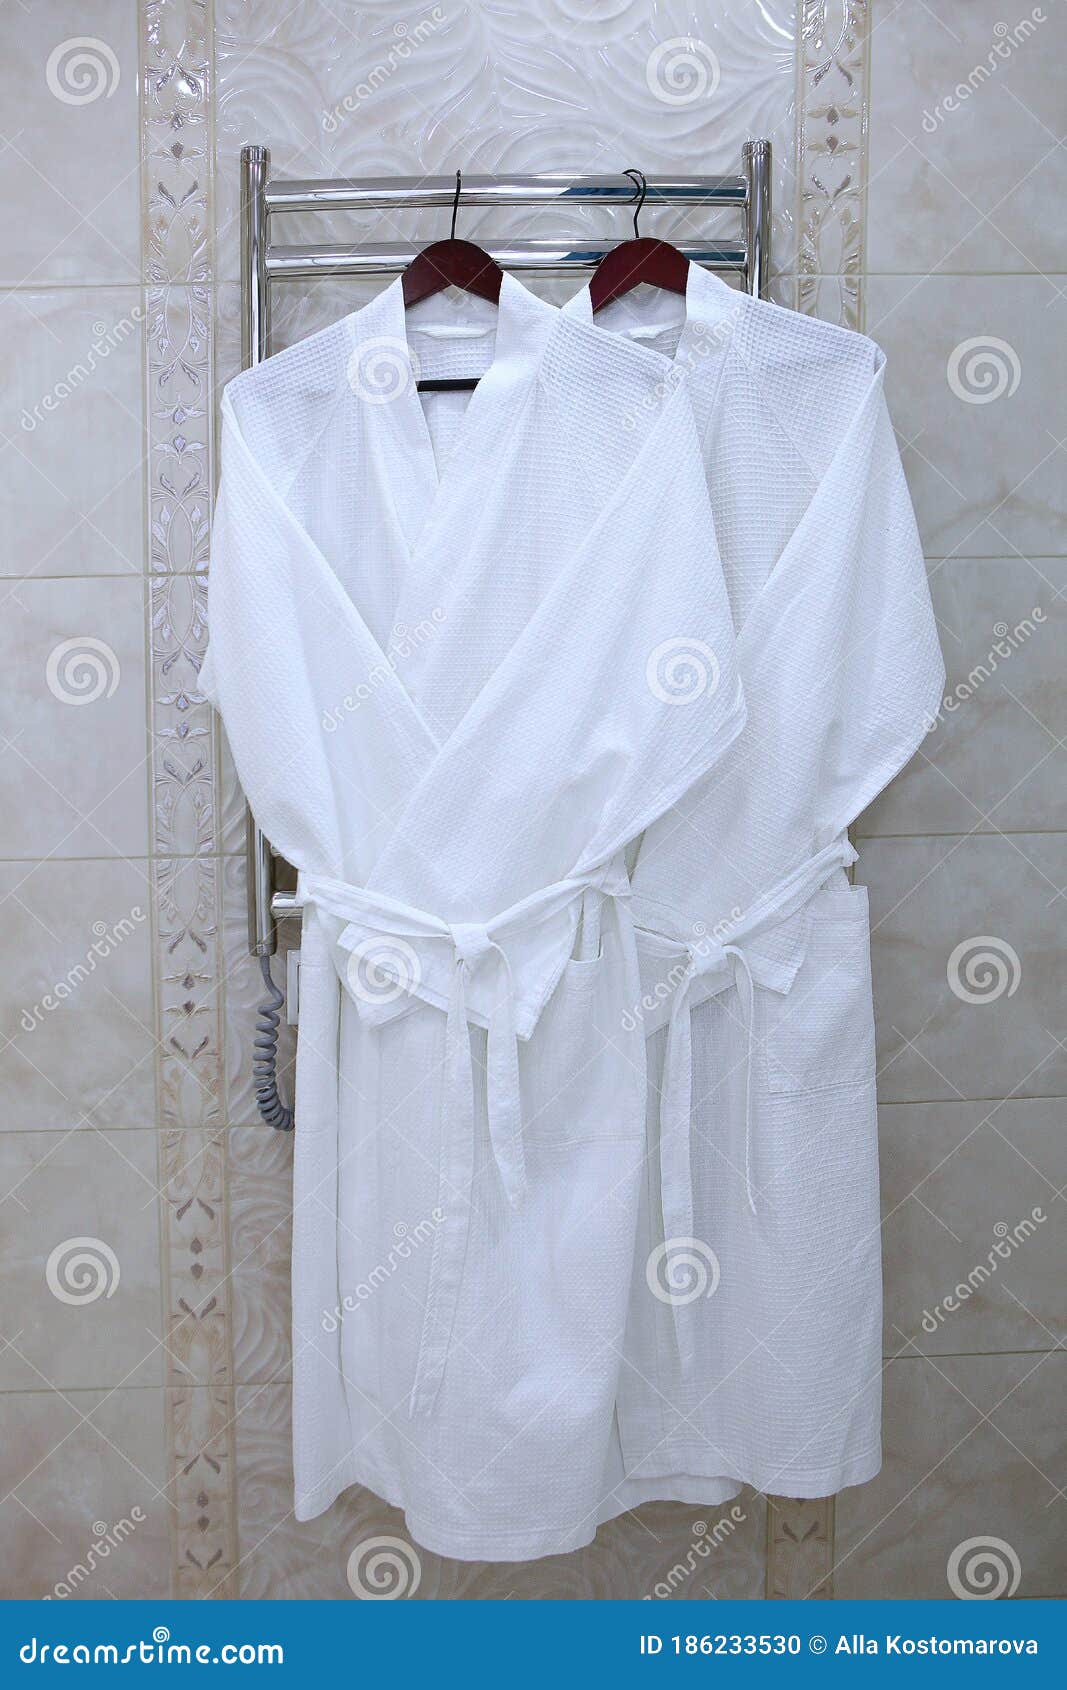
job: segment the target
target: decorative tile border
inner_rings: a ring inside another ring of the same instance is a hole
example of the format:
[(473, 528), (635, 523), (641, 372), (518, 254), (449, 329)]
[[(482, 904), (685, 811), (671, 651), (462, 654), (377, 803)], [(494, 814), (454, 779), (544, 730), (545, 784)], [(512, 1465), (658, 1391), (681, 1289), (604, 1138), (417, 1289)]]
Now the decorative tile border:
[[(797, 309), (857, 330), (863, 327), (866, 202), (869, 113), (869, 0), (798, 0), (796, 140)], [(766, 1593), (769, 1598), (833, 1598), (834, 1498), (803, 1500), (774, 1497), (768, 1499)]]
[(834, 1498), (800, 1500), (768, 1497), (766, 1595), (768, 1599), (802, 1600), (833, 1598), (831, 1578), (834, 1552)]
[(236, 1514), (234, 1490), (235, 1430), (234, 1426), (226, 1226), (227, 1130), (212, 1134), (179, 1128), (161, 1133), (165, 1305), (167, 1324), (167, 1385), (165, 1410), (172, 1517), (173, 1596), (189, 1599), (238, 1596)]
[(868, 78), (869, 0), (798, 0), (797, 175), (797, 309), (855, 329), (862, 328), (869, 103)]
[(173, 1511), (173, 1594), (186, 1599), (238, 1594), (228, 1247), (220, 862), (217, 856), (216, 733), (213, 714), (198, 692), (198, 674), (206, 642), (206, 569), (212, 484), (212, 328), (213, 0), (140, 0), (142, 99), (142, 243), (145, 308), (146, 429), (152, 773), (154, 960), (158, 1034), (157, 1109), (160, 1136), (161, 1242), (167, 1367), (166, 1430)]

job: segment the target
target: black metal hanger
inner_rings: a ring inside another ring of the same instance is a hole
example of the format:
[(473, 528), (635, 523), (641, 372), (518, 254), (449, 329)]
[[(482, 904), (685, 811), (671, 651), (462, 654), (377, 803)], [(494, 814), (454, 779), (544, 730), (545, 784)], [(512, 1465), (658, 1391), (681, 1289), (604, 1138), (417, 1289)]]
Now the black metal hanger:
[(634, 239), (617, 244), (599, 263), (589, 285), (591, 307), (593, 314), (643, 283), (682, 295), (686, 294), (690, 262), (678, 248), (663, 240), (638, 236), (638, 220), (647, 195), (647, 179), (641, 171), (629, 169), (624, 172), (635, 184)]
[[(457, 169), (449, 239), (435, 242), (422, 250), (405, 270), (403, 277), (403, 298), (406, 309), (452, 285), (494, 303), (498, 303), (504, 273), (490, 254), (476, 244), (456, 238), (455, 232), (462, 185), (461, 171)], [(478, 378), (442, 378), (417, 380), (417, 391), (453, 391), (470, 390), (478, 386)]]

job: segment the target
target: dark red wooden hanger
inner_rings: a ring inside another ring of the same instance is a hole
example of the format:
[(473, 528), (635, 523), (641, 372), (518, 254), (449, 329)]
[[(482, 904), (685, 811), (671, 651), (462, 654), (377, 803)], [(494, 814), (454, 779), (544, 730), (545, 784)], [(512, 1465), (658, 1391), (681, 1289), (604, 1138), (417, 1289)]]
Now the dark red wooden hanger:
[(455, 286), (485, 299), (494, 304), (498, 302), (503, 276), (501, 268), (485, 250), (473, 243), (462, 239), (448, 238), (433, 243), (421, 251), (403, 273), (403, 304), (408, 308), (442, 291), (449, 286)]
[[(494, 304), (498, 303), (504, 273), (490, 254), (476, 244), (456, 238), (455, 229), (461, 190), (461, 172), (457, 169), (450, 237), (433, 243), (416, 255), (403, 274), (403, 297), (405, 309), (452, 286), (476, 295)], [(469, 390), (478, 386), (477, 378), (442, 378), (421, 380), (416, 383), (417, 391), (446, 391)]]
[(639, 196), (634, 215), (634, 238), (618, 245), (608, 252), (597, 266), (589, 285), (591, 308), (593, 314), (643, 283), (682, 295), (686, 294), (690, 262), (678, 248), (663, 240), (638, 236), (638, 221), (647, 193), (647, 180), (640, 171), (626, 170), (625, 174), (632, 179), (639, 178), (635, 183)]

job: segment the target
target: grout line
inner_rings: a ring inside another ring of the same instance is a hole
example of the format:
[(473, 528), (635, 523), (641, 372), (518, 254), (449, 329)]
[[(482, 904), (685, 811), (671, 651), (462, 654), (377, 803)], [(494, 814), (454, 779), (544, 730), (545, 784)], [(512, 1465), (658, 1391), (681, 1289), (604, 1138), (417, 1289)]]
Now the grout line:
[[(30, 1137), (43, 1140), (48, 1137), (69, 1138), (73, 1132), (78, 1136), (132, 1132), (162, 1134), (167, 1132), (201, 1134), (212, 1136), (233, 1132), (254, 1132), (270, 1135), (274, 1130), (256, 1117), (245, 1120), (226, 1120), (213, 1124), (177, 1125), (171, 1121), (140, 1121), (124, 1123), (84, 1123), (75, 1128), (67, 1126), (7, 1126), (0, 1128), (0, 1144), (14, 1137)], [(878, 1109), (951, 1107), (955, 1108), (994, 1105), (1006, 1108), (1016, 1104), (1035, 1104), (1067, 1102), (1067, 1093), (1013, 1093), (1006, 1097), (972, 1097), (956, 1095), (931, 1098), (897, 1099), (878, 1099)]]
[[(70, 585), (91, 582), (160, 582), (170, 580), (189, 580), (200, 581), (209, 578), (209, 566), (205, 564), (197, 569), (129, 569), (77, 571), (48, 573), (36, 570), (30, 573), (0, 570), (0, 581), (18, 587), (57, 582)], [(928, 564), (942, 566), (947, 563), (992, 564), (1004, 569), (1018, 565), (1020, 561), (1058, 563), (1067, 562), (1067, 551), (1047, 551), (1030, 549), (1024, 558), (1001, 551), (982, 553), (962, 553), (954, 551), (941, 554), (931, 551), (923, 552)]]
[[(60, 1381), (51, 1388), (0, 1385), (0, 1398), (39, 1397), (50, 1398), (58, 1390), (69, 1396), (135, 1391), (168, 1393), (178, 1391), (183, 1393), (191, 1390), (217, 1392), (218, 1386), (210, 1381), (189, 1379), (174, 1384), (158, 1383), (137, 1384), (121, 1381), (117, 1384), (106, 1381), (89, 1385), (65, 1385)], [(998, 1359), (1014, 1357), (1024, 1360), (1041, 1355), (1050, 1356), (1066, 1354), (1062, 1346), (1049, 1345), (1027, 1349), (1002, 1349), (951, 1352), (929, 1351), (902, 1354), (882, 1353), (885, 1365), (921, 1362), (934, 1359), (940, 1362), (961, 1359)], [(292, 1374), (263, 1376), (234, 1377), (232, 1389), (290, 1389)]]
[(1063, 1345), (1050, 1345), (1026, 1349), (1011, 1349), (980, 1351), (943, 1352), (931, 1350), (905, 1354), (883, 1353), (883, 1362), (888, 1365), (904, 1362), (914, 1362), (934, 1359), (941, 1361), (956, 1359), (982, 1359), (1013, 1356), (1023, 1358), (1040, 1355), (1063, 1355), (1065, 1351)]
[[(162, 1382), (139, 1384), (121, 1381), (117, 1384), (102, 1382), (98, 1384), (70, 1386), (57, 1382), (47, 1388), (41, 1387), (0, 1386), (0, 1399), (18, 1397), (40, 1397), (49, 1399), (61, 1392), (66, 1396), (112, 1394), (129, 1391), (166, 1393), (195, 1389), (216, 1392), (219, 1387), (209, 1381), (190, 1380), (174, 1385), (168, 1385)], [(266, 1383), (288, 1384), (288, 1380), (271, 1380)]]
[(1048, 270), (1037, 272), (1033, 269), (1011, 269), (997, 270), (963, 269), (958, 270), (942, 269), (935, 266), (932, 270), (910, 269), (906, 270), (868, 269), (863, 273), (868, 280), (879, 278), (934, 281), (941, 279), (965, 280), (969, 279), (998, 280), (1012, 281), (1022, 279), (1038, 283), (1053, 278), (1062, 279), (1066, 273), (1058, 270)]
[(861, 843), (897, 839), (917, 840), (936, 839), (955, 839), (1047, 837), (1059, 837), (1067, 832), (1067, 824), (1062, 828), (999, 828), (992, 824), (984, 828), (979, 825), (973, 829), (962, 831), (938, 832), (933, 831), (913, 832), (885, 832), (873, 833), (853, 832), (857, 848)]
[[(245, 854), (241, 847), (214, 851), (115, 853), (104, 855), (41, 856), (36, 854), (0, 856), (0, 869), (5, 865), (45, 864), (58, 865), (78, 863), (122, 864), (186, 862), (242, 861)], [(1062, 828), (985, 828), (946, 832), (925, 831), (855, 834), (857, 844), (894, 840), (917, 842), (935, 839), (971, 839), (1059, 838), (1067, 837), (1067, 824)]]
[(48, 280), (35, 282), (23, 279), (17, 282), (6, 281), (0, 275), (0, 289), (5, 295), (22, 293), (39, 295), (57, 292), (67, 292), (81, 294), (88, 291), (97, 292), (138, 292), (147, 287), (158, 287), (168, 285), (157, 280), (150, 281), (140, 276), (135, 276), (127, 280), (52, 281)]
[(1044, 1102), (1067, 1101), (1067, 1095), (1055, 1093), (1045, 1094), (1013, 1094), (1003, 1097), (963, 1097), (955, 1095), (938, 1098), (894, 1099), (878, 1100), (878, 1109), (887, 1108), (931, 1107), (947, 1104), (954, 1106), (977, 1104), (994, 1104), (1007, 1106), (1017, 1101), (1028, 1102)]

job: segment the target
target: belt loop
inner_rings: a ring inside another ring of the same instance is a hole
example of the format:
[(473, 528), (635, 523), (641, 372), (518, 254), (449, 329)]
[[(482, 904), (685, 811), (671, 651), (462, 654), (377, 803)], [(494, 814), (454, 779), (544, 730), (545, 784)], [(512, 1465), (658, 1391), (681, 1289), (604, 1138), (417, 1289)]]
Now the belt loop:
[(602, 894), (597, 890), (588, 887), (583, 894), (580, 908), (578, 942), (575, 951), (575, 960), (592, 961), (599, 957), (602, 943), (601, 924)]

